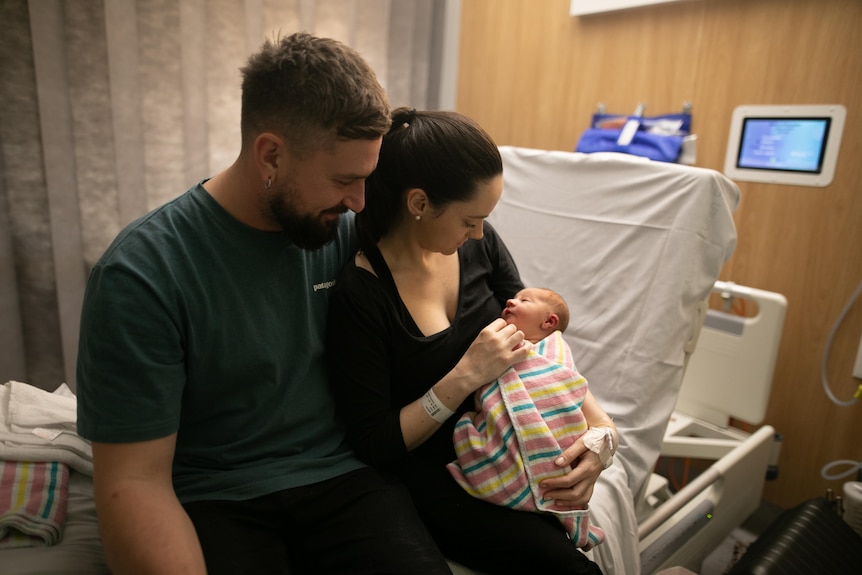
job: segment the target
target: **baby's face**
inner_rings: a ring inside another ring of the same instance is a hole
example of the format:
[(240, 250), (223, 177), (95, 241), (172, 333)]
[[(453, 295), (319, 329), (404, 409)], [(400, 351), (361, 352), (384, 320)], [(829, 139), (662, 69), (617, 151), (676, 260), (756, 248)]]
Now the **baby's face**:
[(537, 288), (525, 288), (517, 293), (513, 298), (507, 300), (506, 305), (502, 312), (501, 317), (508, 323), (514, 325), (523, 332), (528, 340), (537, 341), (548, 335), (548, 330), (542, 327), (545, 321), (551, 312), (542, 291)]

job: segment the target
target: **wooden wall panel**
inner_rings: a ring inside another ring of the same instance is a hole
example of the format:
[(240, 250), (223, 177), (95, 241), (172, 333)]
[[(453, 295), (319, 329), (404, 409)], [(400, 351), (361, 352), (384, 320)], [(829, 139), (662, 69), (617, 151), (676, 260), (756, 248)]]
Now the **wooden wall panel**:
[[(843, 0), (695, 0), (577, 18), (568, 15), (569, 0), (463, 0), (457, 108), (486, 127), (498, 143), (549, 149), (572, 150), (599, 101), (611, 112), (629, 113), (642, 101), (653, 114), (678, 111), (686, 100), (693, 104), (693, 128), (698, 137), (697, 165), (722, 171), (731, 114), (741, 104), (844, 104), (848, 116), (834, 180), (826, 189), (740, 182), (743, 200), (735, 216), (739, 237), (737, 251), (722, 271), (722, 279), (782, 293), (790, 302), (766, 421), (784, 435), (778, 479), (767, 484), (765, 498), (784, 507), (836, 488), (846, 480), (825, 481), (820, 472), (824, 464), (840, 459), (862, 461), (862, 403), (841, 408), (829, 400), (820, 380), (826, 342), (839, 314), (862, 279), (862, 63), (862, 1)], [(848, 400), (861, 382), (850, 375), (862, 332), (862, 301), (857, 301), (836, 333), (826, 366), (827, 379), (839, 399)]]

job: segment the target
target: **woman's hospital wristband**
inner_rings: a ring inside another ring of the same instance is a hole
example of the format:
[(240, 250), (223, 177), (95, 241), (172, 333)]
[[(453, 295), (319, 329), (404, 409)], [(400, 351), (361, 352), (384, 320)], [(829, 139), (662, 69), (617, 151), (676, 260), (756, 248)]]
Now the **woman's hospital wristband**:
[(605, 469), (607, 469), (613, 462), (614, 444), (613, 446), (614, 438), (611, 428), (607, 427), (591, 427), (583, 436), (584, 444), (586, 448), (598, 455)]
[(452, 416), (454, 412), (441, 402), (432, 389), (429, 389), (427, 393), (421, 398), (421, 404), (427, 414), (437, 422), (442, 424)]

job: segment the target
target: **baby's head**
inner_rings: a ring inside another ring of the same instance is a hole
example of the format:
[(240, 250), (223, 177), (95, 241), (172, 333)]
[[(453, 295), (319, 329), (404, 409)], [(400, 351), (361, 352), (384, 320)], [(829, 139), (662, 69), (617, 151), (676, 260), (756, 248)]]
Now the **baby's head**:
[(508, 300), (501, 316), (508, 323), (514, 325), (524, 333), (527, 340), (536, 343), (556, 330), (565, 331), (569, 321), (569, 311), (566, 303), (560, 295), (552, 290), (545, 288), (525, 288), (517, 293), (514, 297)]

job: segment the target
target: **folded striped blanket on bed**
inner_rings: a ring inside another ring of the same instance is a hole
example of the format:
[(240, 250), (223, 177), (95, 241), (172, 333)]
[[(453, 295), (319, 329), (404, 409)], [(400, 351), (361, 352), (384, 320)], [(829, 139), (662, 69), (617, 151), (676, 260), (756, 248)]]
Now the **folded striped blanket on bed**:
[(61, 540), (65, 522), (68, 497), (69, 473), (69, 465), (58, 462), (30, 462), (0, 461), (0, 548), (53, 545)]
[(476, 412), (465, 413), (457, 422), (453, 438), (458, 459), (447, 466), (457, 482), (473, 497), (518, 510), (551, 512), (558, 517), (577, 546), (588, 549), (604, 541), (604, 531), (590, 524), (588, 510), (572, 511), (555, 509), (553, 501), (545, 501), (539, 489), (539, 483), (544, 479), (564, 474), (571, 469), (560, 469), (553, 461), (587, 429), (587, 423), (580, 409), (587, 390), (587, 381), (576, 369), (569, 347), (558, 330), (535, 345), (526, 359), (514, 365), (495, 381), (478, 390), (476, 397)]

